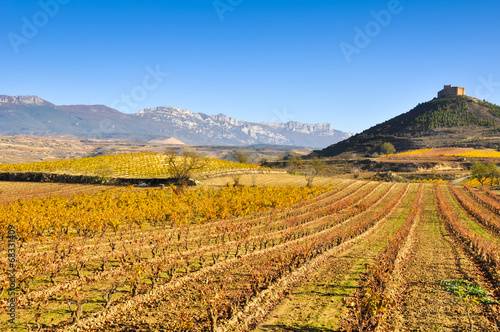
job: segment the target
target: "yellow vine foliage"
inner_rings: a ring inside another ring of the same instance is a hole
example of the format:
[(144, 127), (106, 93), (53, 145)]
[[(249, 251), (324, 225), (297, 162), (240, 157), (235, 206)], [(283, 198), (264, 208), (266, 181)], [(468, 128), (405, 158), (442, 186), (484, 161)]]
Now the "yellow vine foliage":
[[(478, 186), (482, 186), (480, 182), (477, 178), (475, 178), (461, 184), (472, 186), (473, 187)], [(484, 185), (492, 185), (492, 179), (488, 178), (484, 181)]]
[[(487, 158), (500, 158), (500, 151), (496, 151), (492, 149), (478, 149), (456, 148), (428, 148), (424, 149), (420, 149), (398, 153), (392, 156), (421, 156), (425, 155), (430, 156), (460, 157), (464, 157)], [(465, 150), (471, 150), (469, 151), (462, 152)]]
[(490, 149), (477, 149), (479, 150), (475, 150), (467, 152), (454, 154), (445, 154), (445, 156), (454, 156), (465, 157), (486, 158), (500, 158), (500, 152)]
[[(103, 176), (157, 178), (170, 177), (169, 169), (167, 166), (167, 156), (163, 154), (148, 152), (146, 153), (137, 153), (91, 157), (75, 159), (20, 164), (0, 165), (0, 172), (35, 172), (56, 173), (73, 174), (95, 176)], [(212, 172), (241, 169), (250, 170), (263, 168), (252, 164), (245, 164), (211, 158), (202, 158), (206, 165), (200, 172)]]
[(429, 149), (421, 149), (409, 151), (398, 153), (393, 156), (410, 156), (423, 154), (428, 152), (432, 150), (432, 148), (427, 148)]
[(443, 184), (448, 182), (448, 181), (441, 179), (416, 179), (418, 180), (414, 180), (411, 182), (418, 183), (432, 183)]
[(331, 187), (298, 187), (294, 186), (261, 188), (257, 187), (229, 187), (218, 190), (201, 188), (185, 191), (180, 196), (174, 185), (164, 189), (150, 189), (144, 190), (131, 187), (104, 191), (96, 194), (77, 194), (72, 197), (54, 196), (42, 199), (20, 200), (4, 205), (0, 205), (0, 234), (5, 238), (9, 224), (16, 226), (17, 235), (23, 242), (35, 238), (42, 239), (78, 235), (91, 237), (106, 231), (116, 231), (124, 227), (135, 227), (142, 228), (147, 222), (152, 226), (208, 222), (212, 220), (243, 216), (272, 208), (289, 206), (300, 201), (311, 198), (331, 189)]

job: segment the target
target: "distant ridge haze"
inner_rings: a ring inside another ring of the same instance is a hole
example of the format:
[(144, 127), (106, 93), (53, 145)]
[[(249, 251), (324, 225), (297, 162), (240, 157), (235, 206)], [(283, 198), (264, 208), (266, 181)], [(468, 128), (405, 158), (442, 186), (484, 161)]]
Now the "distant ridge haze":
[(119, 139), (137, 141), (163, 140), (173, 138), (187, 144), (198, 145), (245, 145), (262, 144), (295, 146), (324, 147), (348, 138), (351, 134), (334, 129), (331, 124), (309, 124), (290, 121), (286, 123), (257, 123), (234, 119), (224, 114), (210, 115), (202, 113), (195, 113), (176, 107), (160, 107), (144, 109), (134, 114), (126, 114), (104, 105), (55, 105), (37, 96), (14, 96), (0, 95), (0, 135), (16, 135), (20, 134), (48, 136), (58, 135), (78, 137), (89, 137)]

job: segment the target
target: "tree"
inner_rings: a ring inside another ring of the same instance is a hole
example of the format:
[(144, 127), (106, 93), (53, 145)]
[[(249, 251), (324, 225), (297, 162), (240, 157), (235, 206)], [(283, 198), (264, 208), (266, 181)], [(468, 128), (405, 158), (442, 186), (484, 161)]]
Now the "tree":
[(476, 179), (483, 185), (488, 178), (490, 178), (492, 184), (500, 178), (500, 170), (497, 165), (491, 163), (487, 165), (485, 164), (477, 163), (472, 166), (471, 171), (471, 179)]
[(170, 150), (166, 152), (166, 158), (167, 166), (172, 177), (176, 179), (180, 182), (187, 182), (190, 178), (193, 171), (198, 170), (205, 168), (207, 164), (206, 160), (194, 152), (184, 151), (179, 156), (175, 150)]
[(252, 175), (251, 176), (252, 186), (255, 187), (256, 187), (257, 179), (257, 178), (259, 174), (260, 173), (254, 172), (250, 174)]
[(355, 179), (359, 178), (360, 172), (360, 167), (358, 166), (353, 166), (352, 169), (353, 176)]
[(493, 163), (489, 163), (491, 164), (486, 165), (487, 178), (490, 178), (491, 180), (491, 185), (494, 185), (496, 181), (497, 182), (498, 182), (500, 177), (500, 171), (499, 167), (495, 164)]
[(392, 154), (396, 152), (396, 150), (392, 143), (386, 142), (381, 145), (381, 152), (385, 155), (387, 155)]
[(484, 182), (486, 178), (486, 165), (480, 163), (476, 163), (472, 166), (471, 171), (471, 179), (476, 179), (483, 185)]
[(322, 160), (317, 157), (313, 157), (310, 161), (308, 165), (308, 168), (305, 176), (307, 181), (307, 185), (310, 186), (312, 185), (314, 178), (325, 170), (325, 164)]
[(234, 187), (242, 187), (242, 185), (240, 183), (241, 175), (233, 175), (232, 178), (234, 183)]
[(291, 154), (288, 158), (287, 164), (290, 171), (290, 172), (294, 172), (297, 169), (301, 167), (302, 167), (303, 163), (302, 158), (298, 155)]
[(249, 157), (248, 153), (242, 150), (240, 150), (236, 152), (236, 157), (239, 163), (249, 163)]

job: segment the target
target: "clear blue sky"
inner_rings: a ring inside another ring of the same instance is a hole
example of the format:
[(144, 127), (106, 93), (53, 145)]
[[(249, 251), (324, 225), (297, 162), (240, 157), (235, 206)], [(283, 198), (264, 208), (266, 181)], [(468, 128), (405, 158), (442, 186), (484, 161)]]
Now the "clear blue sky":
[(408, 110), (420, 102), (432, 99), (445, 83), (466, 87), (466, 94), (500, 104), (500, 36), (499, 31), (500, 3), (496, 1), (447, 1), (408, 0), (394, 1), (297, 0), (150, 0), (146, 1), (118, 0), (3, 0), (0, 6), (0, 94), (14, 95), (33, 94), (57, 104), (105, 104), (129, 112), (157, 106), (174, 106), (208, 114), (223, 113), (240, 120), (257, 121), (296, 121), (314, 123), (331, 122), (336, 129), (358, 132)]

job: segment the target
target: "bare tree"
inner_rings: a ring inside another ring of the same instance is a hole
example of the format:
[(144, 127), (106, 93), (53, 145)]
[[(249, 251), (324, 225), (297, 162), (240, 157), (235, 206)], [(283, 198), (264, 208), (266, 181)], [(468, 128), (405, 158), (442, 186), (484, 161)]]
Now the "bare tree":
[(320, 159), (317, 157), (313, 157), (308, 164), (308, 166), (305, 177), (306, 177), (308, 187), (309, 186), (311, 186), (315, 177), (324, 172), (326, 167), (324, 162)]
[(251, 172), (251, 176), (252, 186), (255, 187), (256, 187), (257, 180), (259, 173), (257, 172), (253, 172), (252, 174)]
[(294, 172), (298, 169), (302, 167), (303, 163), (302, 158), (298, 155), (291, 154), (288, 158), (287, 164), (290, 172)]
[(168, 169), (171, 176), (179, 181), (188, 181), (191, 176), (193, 171), (201, 170), (207, 166), (207, 161), (196, 153), (187, 151), (183, 151), (179, 156), (176, 151), (172, 150), (166, 151), (166, 160)]
[(353, 176), (355, 179), (359, 178), (360, 172), (360, 168), (357, 166), (353, 166), (352, 169)]
[(242, 150), (240, 150), (236, 152), (236, 157), (239, 163), (249, 163), (250, 158), (249, 157), (248, 153)]
[(232, 178), (235, 187), (239, 187), (243, 185), (240, 184), (241, 175), (233, 175)]

